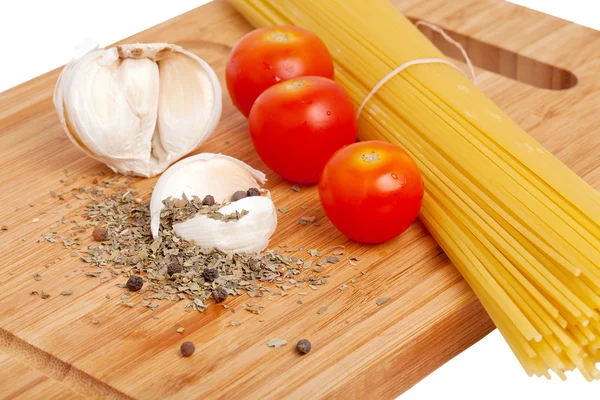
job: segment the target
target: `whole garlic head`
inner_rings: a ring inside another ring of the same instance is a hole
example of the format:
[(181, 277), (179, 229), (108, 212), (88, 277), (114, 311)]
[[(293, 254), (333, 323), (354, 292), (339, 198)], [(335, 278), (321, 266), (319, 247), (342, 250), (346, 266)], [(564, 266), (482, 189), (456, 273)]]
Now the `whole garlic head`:
[(222, 91), (217, 76), (208, 64), (198, 57), (176, 45), (158, 43), (154, 44), (129, 44), (107, 49), (95, 49), (73, 60), (65, 66), (57, 83), (54, 94), (54, 103), (60, 120), (68, 136), (74, 144), (88, 155), (104, 163), (117, 173), (150, 177), (160, 173), (174, 162), (198, 148), (215, 129), (220, 118), (222, 107)]
[[(237, 159), (219, 154), (202, 153), (177, 162), (161, 175), (153, 191), (150, 205), (152, 234), (156, 238), (159, 232), (161, 211), (164, 207), (163, 200), (170, 198), (181, 198), (183, 193), (188, 198), (195, 196), (202, 199), (207, 195), (212, 195), (217, 203), (228, 202), (236, 191), (245, 191), (253, 187), (258, 188), (264, 184), (266, 180), (264, 173), (254, 169)], [(209, 218), (207, 215), (199, 215), (173, 226), (174, 231), (182, 238), (204, 248), (214, 248), (227, 252), (259, 252), (265, 249), (277, 225), (277, 211), (268, 191), (264, 190), (267, 196), (246, 197), (223, 206), (219, 210), (223, 215), (245, 210), (249, 213), (235, 222), (226, 222)]]

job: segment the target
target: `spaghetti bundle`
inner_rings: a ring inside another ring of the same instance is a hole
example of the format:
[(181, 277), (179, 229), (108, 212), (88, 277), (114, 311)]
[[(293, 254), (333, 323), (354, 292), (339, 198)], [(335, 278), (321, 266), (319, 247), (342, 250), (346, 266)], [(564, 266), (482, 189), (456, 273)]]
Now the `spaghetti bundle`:
[[(600, 360), (600, 195), (511, 120), (455, 68), (441, 63), (411, 65), (383, 85), (367, 103), (359, 117), (359, 139), (364, 140), (384, 140), (401, 146), (411, 154), (421, 169), (425, 185), (421, 219), (470, 285), (529, 375), (550, 377), (549, 369), (565, 380), (565, 371), (578, 369), (588, 381), (600, 378), (596, 365)], [(336, 80), (346, 88), (356, 106), (360, 105), (374, 86), (398, 66), (412, 60), (445, 58), (441, 52), (386, 0), (252, 0), (229, 0), (255, 26), (291, 24), (311, 30), (328, 45), (336, 64)]]

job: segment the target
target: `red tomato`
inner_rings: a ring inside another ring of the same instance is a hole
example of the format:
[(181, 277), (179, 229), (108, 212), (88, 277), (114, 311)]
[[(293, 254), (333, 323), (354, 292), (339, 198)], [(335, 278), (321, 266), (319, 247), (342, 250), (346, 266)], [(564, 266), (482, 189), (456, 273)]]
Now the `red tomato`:
[(423, 194), (423, 183), (418, 167), (410, 156), (398, 146), (379, 141), (367, 141), (353, 144), (345, 147), (336, 152), (326, 164), (319, 181), (319, 195), (324, 210), (331, 221), (343, 234), (357, 241), (367, 243), (380, 243), (391, 239), (399, 235), (407, 229), (417, 217), (421, 206)]
[(269, 88), (259, 96), (252, 108), (249, 118), (249, 128), (254, 147), (261, 158), (271, 169), (284, 178), (299, 183), (316, 183), (324, 166), (333, 153), (345, 145), (355, 142), (357, 131), (354, 107), (348, 95), (341, 86), (329, 79), (318, 77), (301, 77), (277, 84)]
[(334, 69), (332, 59), (325, 44), (314, 34), (304, 29), (292, 26), (275, 26), (266, 28), (257, 29), (245, 35), (233, 48), (228, 59), (226, 69), (226, 79), (228, 90), (234, 105), (247, 117), (256, 98), (267, 88), (282, 81), (301, 76), (321, 76), (333, 79)]

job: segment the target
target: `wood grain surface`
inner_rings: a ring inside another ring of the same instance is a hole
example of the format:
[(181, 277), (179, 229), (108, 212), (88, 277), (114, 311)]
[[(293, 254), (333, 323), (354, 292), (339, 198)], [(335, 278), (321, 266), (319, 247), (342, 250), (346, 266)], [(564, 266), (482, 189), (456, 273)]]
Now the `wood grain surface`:
[[(285, 242), (288, 246), (324, 249), (334, 245), (346, 245), (346, 255), (361, 258), (356, 268), (345, 261), (325, 268), (330, 281), (316, 290), (292, 289), (290, 295), (275, 300), (259, 299), (266, 310), (259, 316), (243, 311), (242, 304), (250, 300), (246, 295), (226, 302), (236, 313), (217, 305), (202, 313), (185, 313), (182, 303), (163, 302), (154, 312), (139, 305), (142, 295), (133, 296), (134, 308), (120, 306), (123, 277), (102, 283), (99, 278), (85, 276), (87, 266), (59, 243), (50, 244), (40, 235), (52, 231), (81, 238), (89, 244), (91, 232), (75, 233), (60, 218), (79, 219), (87, 202), (67, 193), (65, 200), (49, 197), (50, 190), (61, 192), (90, 183), (108, 169), (75, 149), (62, 131), (50, 99), (59, 71), (54, 71), (0, 94), (0, 224), (9, 228), (0, 232), (0, 366), (3, 370), (0, 395), (6, 398), (141, 398), (145, 399), (186, 398), (394, 398), (492, 330), (493, 325), (467, 285), (419, 221), (398, 239), (376, 246), (357, 245), (338, 233), (320, 209), (315, 187), (304, 187), (298, 194), (263, 164), (250, 145), (245, 118), (235, 110), (225, 92), (223, 118), (215, 134), (200, 150), (230, 154), (267, 173), (275, 204), (291, 211), (279, 218), (279, 227), (271, 243), (272, 249)], [(414, 19), (423, 19), (457, 33), (478, 66), (479, 86), (525, 129), (592, 185), (600, 187), (599, 83), (596, 75), (600, 67), (600, 33), (498, 0), (395, 0), (399, 9)], [(205, 59), (216, 71), (223, 84), (225, 59), (232, 45), (251, 28), (226, 2), (218, 0), (122, 41), (176, 43)], [(295, 342), (306, 337), (313, 343), (312, 353), (301, 357), (294, 351)], [(147, 200), (156, 179), (135, 180), (133, 185)], [(195, 342), (196, 353), (186, 360), (179, 356), (179, 346), (185, 339)], [(287, 340), (289, 344), (276, 350), (265, 345), (273, 337)], [(299, 217), (314, 215), (321, 225), (298, 225)], [(390, 300), (378, 307), (376, 299), (389, 296)], [(59, 295), (65, 289), (73, 289), (72, 296)], [(46, 300), (31, 292), (51, 294)], [(227, 326), (233, 320), (242, 324), (237, 327)], [(176, 332), (177, 325), (186, 328), (182, 334)], [(43, 279), (32, 279), (37, 272)], [(76, 180), (67, 186), (62, 181)]]
[(82, 400), (85, 398), (58, 381), (49, 377), (34, 367), (29, 366), (5, 353), (0, 352), (0, 371), (2, 371), (2, 378), (0, 381), (0, 394), (3, 399), (12, 400), (37, 400), (58, 399), (65, 400), (69, 399), (78, 400)]

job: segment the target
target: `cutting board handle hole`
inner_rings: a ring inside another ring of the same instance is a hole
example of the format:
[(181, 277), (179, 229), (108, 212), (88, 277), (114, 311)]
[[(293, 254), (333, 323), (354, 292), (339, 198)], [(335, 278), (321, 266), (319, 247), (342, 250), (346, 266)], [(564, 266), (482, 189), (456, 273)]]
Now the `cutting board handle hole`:
[[(568, 70), (551, 65), (496, 46), (442, 27), (448, 34), (465, 48), (474, 66), (538, 88), (553, 90), (565, 90), (573, 87), (577, 84), (578, 80), (575, 74)], [(447, 41), (438, 33), (423, 24), (417, 28), (426, 36), (447, 56), (464, 63), (464, 58), (456, 47)], [(414, 23), (419, 19), (408, 17)]]

